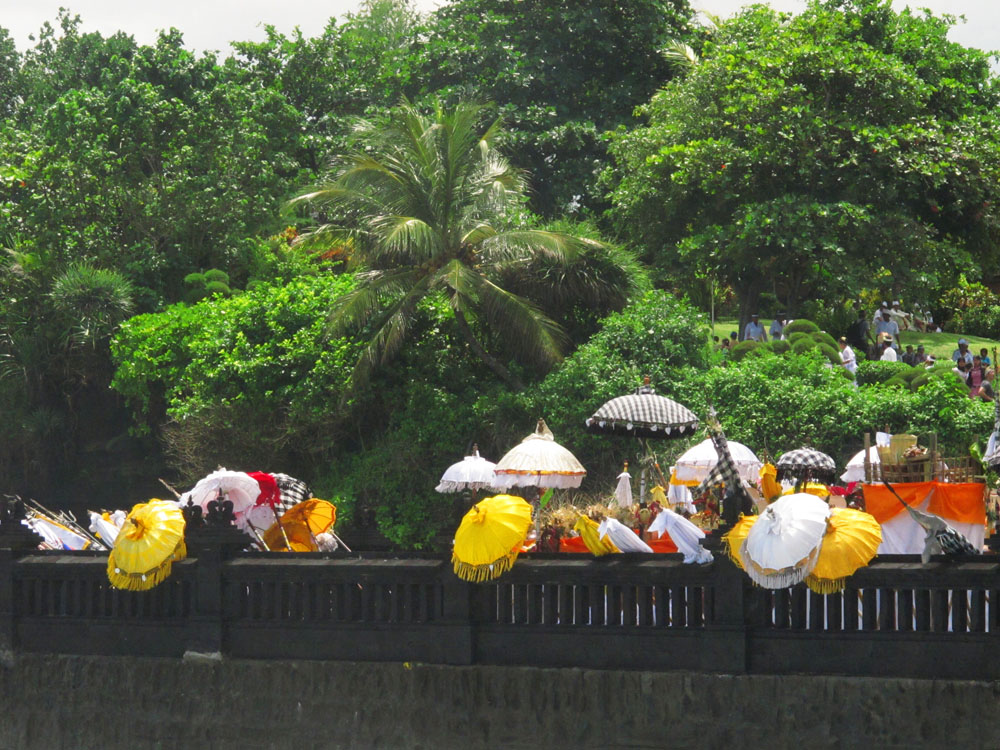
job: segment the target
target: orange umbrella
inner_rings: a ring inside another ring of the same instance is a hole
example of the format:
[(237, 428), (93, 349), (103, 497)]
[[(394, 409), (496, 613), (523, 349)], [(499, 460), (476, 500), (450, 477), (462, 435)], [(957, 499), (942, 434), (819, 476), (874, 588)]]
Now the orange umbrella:
[[(271, 526), (263, 535), (262, 540), (270, 551), (317, 551), (315, 537), (327, 531), (334, 525), (336, 518), (336, 507), (328, 501), (313, 498), (296, 504), (280, 516), (280, 520)], [(285, 543), (285, 536), (288, 540), (288, 544)]]
[[(281, 527), (276, 523), (265, 532), (262, 538), (268, 549), (272, 551), (307, 552), (313, 552), (318, 551), (318, 547), (308, 525), (300, 521), (284, 522), (283, 520)], [(287, 536), (288, 543), (284, 542)]]

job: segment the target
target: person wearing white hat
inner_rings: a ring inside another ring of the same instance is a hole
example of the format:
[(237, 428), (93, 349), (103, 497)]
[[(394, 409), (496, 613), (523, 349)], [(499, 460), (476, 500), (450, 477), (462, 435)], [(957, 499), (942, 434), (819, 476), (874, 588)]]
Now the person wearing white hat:
[(888, 312), (890, 308), (887, 301), (882, 301), (880, 308), (876, 310), (872, 320), (872, 327), (874, 328), (878, 321), (882, 320), (883, 313)]
[(880, 337), (882, 350), (880, 358), (881, 361), (889, 361), (894, 362), (898, 361), (897, 351), (893, 347), (894, 343), (894, 339), (892, 335), (888, 334), (881, 334)]
[(755, 313), (751, 315), (751, 320), (745, 325), (744, 331), (743, 340), (752, 340), (760, 342), (767, 342), (767, 335), (763, 326), (759, 321), (759, 315)]

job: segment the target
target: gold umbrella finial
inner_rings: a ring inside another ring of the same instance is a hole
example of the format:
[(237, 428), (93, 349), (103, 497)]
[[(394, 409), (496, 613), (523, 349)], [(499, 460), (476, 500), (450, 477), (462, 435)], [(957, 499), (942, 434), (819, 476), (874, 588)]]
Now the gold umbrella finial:
[(540, 437), (549, 440), (554, 440), (554, 436), (543, 418), (539, 418), (537, 424), (533, 437)]

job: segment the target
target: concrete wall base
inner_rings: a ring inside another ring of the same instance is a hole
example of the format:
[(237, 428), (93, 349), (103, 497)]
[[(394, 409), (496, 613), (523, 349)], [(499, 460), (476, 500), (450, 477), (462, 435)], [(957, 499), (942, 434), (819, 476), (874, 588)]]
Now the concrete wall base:
[(738, 676), (675, 672), (637, 672), (476, 666), (462, 667), (415, 664), (131, 658), (17, 654), (0, 661), (0, 749), (74, 749), (211, 748), (215, 750), (265, 748), (392, 748), (463, 748), (742, 748), (839, 748), (1000, 747), (1000, 683), (823, 676)]

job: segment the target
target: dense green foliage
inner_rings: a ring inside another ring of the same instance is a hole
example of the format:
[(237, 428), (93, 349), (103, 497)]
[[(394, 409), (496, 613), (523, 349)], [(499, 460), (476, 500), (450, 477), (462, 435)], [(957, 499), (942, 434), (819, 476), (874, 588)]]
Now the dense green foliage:
[[(773, 454), (809, 443), (844, 461), (876, 427), (929, 433), (957, 452), (990, 430), (991, 407), (967, 398), (948, 361), (928, 371), (862, 362), (855, 385), (839, 365), (834, 340), (855, 317), (853, 303), (900, 297), (930, 305), (951, 330), (996, 335), (1000, 303), (990, 288), (996, 258), (1000, 91), (984, 54), (946, 41), (950, 19), (893, 10), (887, 0), (824, 0), (793, 18), (756, 6), (717, 27), (695, 27), (687, 0), (599, 0), (587, 3), (452, 0), (423, 16), (405, 0), (364, 0), (357, 12), (318, 28), (234, 44), (234, 55), (194, 54), (173, 28), (146, 46), (127, 36), (89, 33), (65, 11), (22, 53), (0, 27), (0, 461), (0, 488), (58, 504), (124, 506), (162, 491), (157, 476), (184, 487), (217, 466), (292, 472), (337, 502), (344, 523), (374, 523), (396, 546), (443, 546), (468, 499), (434, 492), (440, 473), (476, 445), (495, 461), (542, 418), (590, 470), (582, 492), (607, 496), (623, 463), (644, 453), (636, 441), (589, 435), (583, 421), (605, 400), (631, 391), (649, 374), (655, 387), (703, 416), (714, 407), (730, 436)], [(742, 345), (728, 358), (709, 347), (706, 311), (734, 305), (798, 317), (786, 341)], [(650, 443), (664, 466), (695, 438)], [(298, 194), (302, 212), (282, 210)]]
[(885, 276), (898, 289), (914, 288), (923, 299), (946, 288), (962, 272), (995, 263), (1000, 150), (996, 117), (1000, 90), (990, 72), (988, 55), (947, 41), (948, 21), (921, 14), (893, 11), (888, 2), (869, 0), (813, 0), (802, 14), (788, 17), (760, 5), (749, 8), (717, 30), (686, 75), (671, 82), (643, 110), (649, 125), (616, 134), (612, 150), (618, 165), (612, 180), (615, 224), (660, 270), (662, 278), (682, 285), (691, 275), (703, 275), (730, 285), (739, 296), (741, 324), (755, 311), (763, 291), (775, 288), (785, 310), (795, 312), (804, 298), (848, 298)]
[[(445, 294), (465, 339), (483, 362), (511, 387), (520, 390), (524, 385), (483, 341), (497, 340), (520, 361), (547, 367), (559, 359), (566, 344), (565, 330), (517, 287), (535, 291), (541, 299), (562, 299), (598, 308), (621, 308), (638, 283), (627, 274), (636, 264), (619, 265), (603, 244), (585, 236), (526, 227), (517, 223), (527, 188), (521, 171), (511, 166), (496, 145), (504, 136), (499, 122), (482, 122), (482, 107), (461, 102), (451, 110), (439, 106), (429, 117), (405, 101), (381, 123), (355, 126), (356, 149), (337, 159), (326, 182), (306, 190), (292, 204), (305, 205), (326, 220), (300, 238), (304, 247), (352, 247), (351, 265), (366, 269), (356, 289), (337, 302), (330, 316), (337, 330), (371, 324), (375, 330), (355, 369), (355, 383), (362, 385), (373, 368), (392, 359), (407, 342), (417, 307), (427, 295)], [(504, 278), (522, 282), (515, 287), (502, 285)]]
[(512, 2), (505, 0), (458, 0), (444, 5), (430, 17), (424, 67), (425, 89), (495, 102), (507, 121), (512, 136), (510, 152), (511, 161), (529, 170), (536, 189), (532, 205), (545, 215), (580, 211), (603, 203), (594, 179), (606, 157), (602, 132), (632, 122), (632, 109), (645, 102), (672, 73), (661, 52), (671, 37), (692, 38), (692, 11), (687, 0), (590, 0), (584, 3)]

